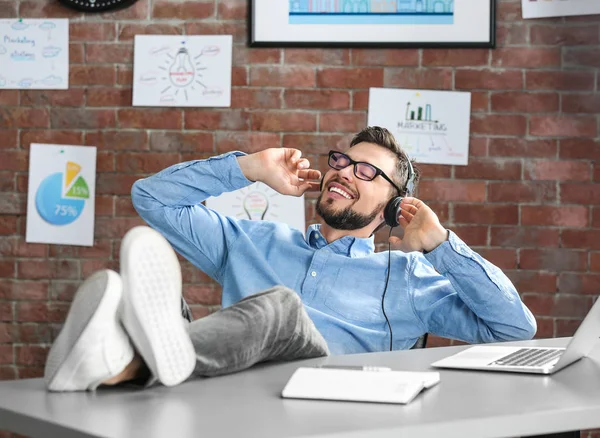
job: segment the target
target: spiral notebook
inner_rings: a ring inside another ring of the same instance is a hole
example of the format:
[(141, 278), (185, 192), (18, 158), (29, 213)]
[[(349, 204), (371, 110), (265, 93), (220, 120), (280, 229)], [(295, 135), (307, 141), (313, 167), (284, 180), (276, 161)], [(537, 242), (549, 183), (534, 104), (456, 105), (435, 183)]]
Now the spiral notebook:
[(318, 368), (300, 367), (294, 373), (287, 383), (282, 392), (282, 398), (309, 399), (366, 402), (404, 404), (410, 403), (421, 391), (437, 384), (440, 380), (439, 372), (380, 371), (370, 371)]

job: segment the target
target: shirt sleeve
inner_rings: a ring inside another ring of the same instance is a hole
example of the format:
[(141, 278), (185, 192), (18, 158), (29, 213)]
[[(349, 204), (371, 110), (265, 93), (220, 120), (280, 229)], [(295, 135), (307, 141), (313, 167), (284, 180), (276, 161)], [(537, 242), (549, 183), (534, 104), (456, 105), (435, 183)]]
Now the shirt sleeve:
[(450, 231), (448, 240), (426, 255), (415, 254), (411, 262), (412, 266), (408, 280), (416, 316), (423, 325), (426, 332), (439, 336), (455, 339), (470, 343), (480, 343), (530, 339), (535, 335), (537, 328), (535, 318), (521, 300), (512, 283), (501, 270), (470, 249), (466, 244)]
[(252, 183), (245, 177), (238, 164), (237, 157), (245, 154), (239, 152), (234, 152), (203, 160), (190, 161), (171, 166), (150, 177), (136, 181), (133, 185), (131, 193), (133, 205), (140, 216), (151, 226), (165, 236), (177, 251), (212, 278), (222, 284), (221, 273), (226, 262), (228, 251), (240, 235), (244, 233), (239, 222), (211, 210), (201, 204), (206, 198), (242, 188)]

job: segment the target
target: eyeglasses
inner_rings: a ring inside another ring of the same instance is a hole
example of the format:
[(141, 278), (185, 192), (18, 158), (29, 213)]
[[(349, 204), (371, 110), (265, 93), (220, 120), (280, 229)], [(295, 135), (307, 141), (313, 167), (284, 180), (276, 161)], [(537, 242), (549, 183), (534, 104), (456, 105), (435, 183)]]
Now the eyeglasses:
[(350, 165), (354, 165), (354, 175), (358, 178), (365, 181), (371, 181), (380, 175), (385, 179), (401, 194), (402, 192), (398, 187), (383, 171), (369, 163), (356, 161), (352, 159), (347, 155), (337, 151), (331, 150), (329, 153), (328, 165), (335, 170), (342, 170)]

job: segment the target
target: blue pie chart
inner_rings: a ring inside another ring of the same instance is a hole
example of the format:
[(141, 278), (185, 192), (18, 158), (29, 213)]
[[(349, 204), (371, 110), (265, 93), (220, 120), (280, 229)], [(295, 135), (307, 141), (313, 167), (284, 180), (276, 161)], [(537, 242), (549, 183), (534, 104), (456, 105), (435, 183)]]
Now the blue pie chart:
[(79, 199), (63, 198), (62, 192), (63, 173), (59, 172), (50, 175), (44, 179), (38, 188), (35, 201), (37, 210), (41, 217), (47, 222), (54, 225), (66, 225), (75, 221), (80, 216), (85, 204), (85, 200)]

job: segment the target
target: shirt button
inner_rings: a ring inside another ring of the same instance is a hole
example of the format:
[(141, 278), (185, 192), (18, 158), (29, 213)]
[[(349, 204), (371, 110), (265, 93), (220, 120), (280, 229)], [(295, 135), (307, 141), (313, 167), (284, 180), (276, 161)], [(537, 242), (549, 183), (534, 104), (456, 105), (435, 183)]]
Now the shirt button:
[(312, 277), (316, 277), (317, 274), (316, 271), (312, 271), (311, 274)]

